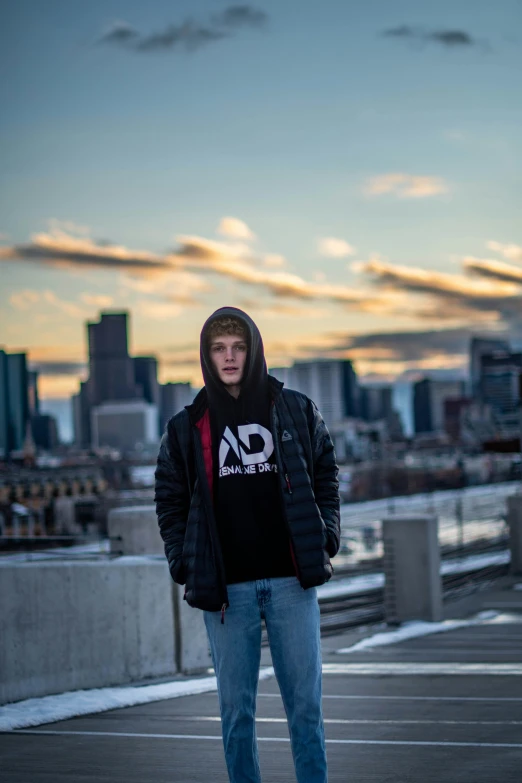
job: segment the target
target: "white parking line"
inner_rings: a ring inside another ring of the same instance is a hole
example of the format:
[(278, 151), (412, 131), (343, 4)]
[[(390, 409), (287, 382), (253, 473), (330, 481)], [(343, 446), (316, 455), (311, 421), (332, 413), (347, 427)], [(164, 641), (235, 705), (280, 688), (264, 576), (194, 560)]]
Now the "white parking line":
[(428, 662), (424, 663), (418, 662), (387, 662), (385, 663), (341, 663), (337, 664), (329, 663), (322, 664), (323, 674), (362, 675), (399, 675), (404, 676), (427, 675), (489, 675), (518, 676), (522, 675), (522, 664), (516, 663), (470, 663)]
[[(341, 725), (408, 725), (413, 724), (440, 725), (467, 725), (476, 726), (480, 725), (495, 726), (499, 726), (522, 725), (522, 721), (510, 720), (440, 720), (394, 719), (333, 719), (323, 718), (324, 724)], [(218, 716), (171, 716), (170, 721), (197, 722), (206, 722), (219, 723), (222, 719)], [(261, 723), (266, 723), (287, 724), (287, 718), (273, 718), (256, 716), (256, 722)]]
[[(98, 737), (114, 737), (149, 739), (194, 740), (221, 740), (221, 735), (177, 734), (157, 734), (122, 732), (59, 731), (52, 731), (25, 729), (8, 732), (12, 734), (47, 735), (56, 736), (66, 736), (70, 735)], [(326, 744), (371, 745), (452, 747), (473, 748), (496, 748), (500, 749), (513, 748), (522, 748), (522, 743), (495, 743), (473, 742), (429, 741), (387, 740), (328, 739), (327, 739)], [(258, 737), (258, 742), (288, 743), (290, 738), (278, 737)]]
[[(522, 702), (522, 697), (494, 697), (448, 696), (415, 696), (393, 695), (371, 695), (363, 694), (357, 695), (351, 694), (347, 695), (331, 694), (323, 694), (321, 698), (326, 699), (369, 700), (429, 701), (460, 702), (458, 701), (471, 702)], [(258, 693), (258, 698), (276, 698), (281, 699), (280, 693)]]

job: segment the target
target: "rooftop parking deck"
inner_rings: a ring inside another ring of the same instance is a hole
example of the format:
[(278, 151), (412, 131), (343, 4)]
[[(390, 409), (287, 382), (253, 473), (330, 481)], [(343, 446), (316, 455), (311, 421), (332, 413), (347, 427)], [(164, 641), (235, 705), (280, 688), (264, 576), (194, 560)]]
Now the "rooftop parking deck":
[[(522, 591), (509, 578), (500, 586), (475, 596), (473, 610), (489, 609), (498, 613), (468, 626), (370, 649), (339, 653), (370, 633), (368, 628), (323, 639), (324, 705), (330, 783), (420, 783), (519, 783), (522, 777)], [(6, 783), (144, 783), (219, 783), (227, 781), (221, 742), (217, 694), (213, 692), (148, 703), (0, 734), (0, 764)], [(275, 678), (260, 681), (258, 703), (258, 732), (263, 783), (295, 781), (285, 714)], [(268, 649), (263, 649), (263, 664), (270, 664)]]

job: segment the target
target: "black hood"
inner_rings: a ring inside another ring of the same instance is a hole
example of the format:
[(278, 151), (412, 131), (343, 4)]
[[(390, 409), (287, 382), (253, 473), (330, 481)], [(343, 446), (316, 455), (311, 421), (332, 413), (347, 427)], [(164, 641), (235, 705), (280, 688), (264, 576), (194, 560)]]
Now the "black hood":
[(236, 318), (244, 324), (248, 351), (239, 398), (243, 403), (268, 394), (268, 375), (262, 339), (258, 328), (250, 316), (238, 308), (230, 307), (224, 307), (215, 311), (205, 322), (202, 329), (200, 339), (200, 359), (203, 377), (210, 407), (229, 402), (234, 399), (219, 378), (211, 362), (208, 343), (208, 327), (216, 319), (227, 316)]

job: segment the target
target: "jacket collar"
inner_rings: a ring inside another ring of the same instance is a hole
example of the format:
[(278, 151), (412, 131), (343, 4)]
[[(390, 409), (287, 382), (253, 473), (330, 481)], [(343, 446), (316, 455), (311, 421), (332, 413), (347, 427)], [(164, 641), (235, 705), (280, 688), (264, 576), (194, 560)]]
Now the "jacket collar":
[[(200, 420), (208, 409), (208, 397), (206, 388), (204, 386), (198, 393), (192, 403), (185, 407), (188, 413), (190, 421), (194, 424)], [(274, 377), (275, 376), (268, 375), (268, 388), (271, 399), (274, 400), (279, 396), (284, 386), (285, 385)]]

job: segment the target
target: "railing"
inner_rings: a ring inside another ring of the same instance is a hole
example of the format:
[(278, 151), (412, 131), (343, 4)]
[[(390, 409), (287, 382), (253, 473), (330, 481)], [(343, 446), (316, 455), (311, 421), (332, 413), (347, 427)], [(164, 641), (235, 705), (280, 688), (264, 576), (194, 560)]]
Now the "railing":
[(347, 627), (384, 620), (384, 600), (383, 547), (381, 533), (381, 520), (386, 516), (430, 513), (438, 517), (442, 565), (441, 570), (444, 601), (460, 597), (481, 587), (490, 580), (507, 573), (509, 566), (509, 538), (506, 520), (506, 503), (508, 497), (520, 491), (521, 485), (519, 481), (508, 483), (426, 494), (342, 506), (341, 552), (334, 560), (335, 570), (334, 578), (326, 587), (318, 589), (321, 609), (321, 628), (323, 633), (334, 632)]
[[(333, 579), (319, 591), (322, 630), (326, 633), (352, 626), (384, 619), (383, 589), (384, 579), (382, 562), (383, 550), (381, 531), (381, 519), (391, 515), (430, 513), (438, 517), (442, 565), (441, 573), (445, 601), (476, 589), (486, 581), (507, 572), (509, 566), (508, 533), (506, 522), (506, 499), (520, 490), (520, 481), (507, 483), (343, 505), (341, 511), (341, 549), (334, 561), (335, 573)], [(65, 548), (60, 546), (44, 551), (3, 555), (18, 560), (78, 560), (111, 559), (118, 556), (114, 549), (111, 554), (109, 539), (93, 542), (91, 537), (83, 545)], [(149, 555), (156, 560), (164, 555)]]

